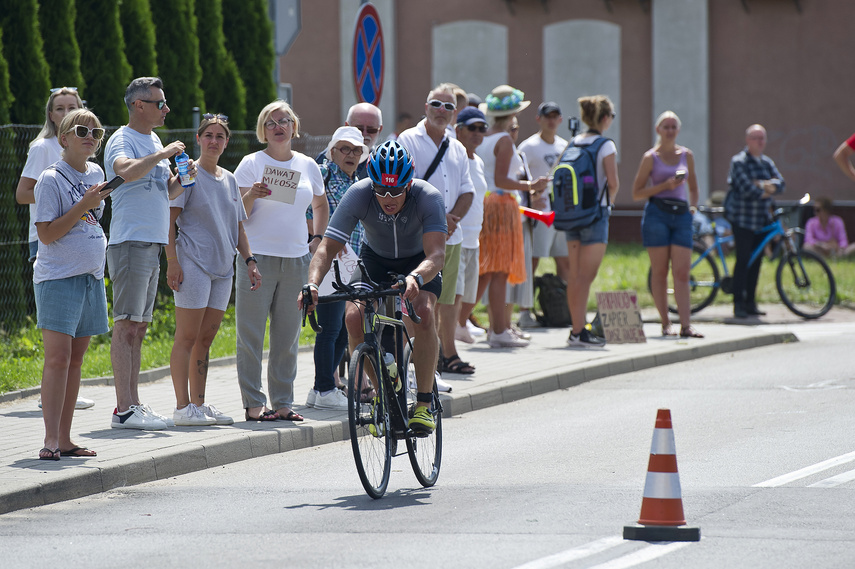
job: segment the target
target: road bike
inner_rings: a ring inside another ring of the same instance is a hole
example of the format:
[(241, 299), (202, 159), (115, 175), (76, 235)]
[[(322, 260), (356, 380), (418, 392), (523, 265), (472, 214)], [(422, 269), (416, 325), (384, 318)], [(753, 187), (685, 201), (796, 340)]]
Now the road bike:
[[(797, 236), (804, 233), (801, 228), (787, 228), (781, 219), (784, 215), (809, 202), (811, 196), (807, 193), (796, 205), (781, 207), (773, 211), (773, 222), (759, 230), (765, 237), (752, 253), (748, 265), (759, 262), (768, 244), (774, 244), (781, 257), (775, 274), (776, 287), (781, 300), (790, 311), (805, 319), (815, 319), (823, 316), (831, 309), (836, 298), (836, 284), (832, 271), (821, 257), (815, 253), (799, 248)], [(713, 243), (709, 246), (697, 239), (693, 242), (690, 278), (689, 276), (691, 312), (696, 313), (711, 304), (720, 290), (726, 294), (732, 294), (732, 278), (725, 259), (724, 246), (733, 242), (733, 235), (721, 236), (715, 229), (715, 221), (713, 218)], [(669, 274), (668, 292), (670, 312), (677, 313), (673, 285)], [(716, 215), (724, 212), (724, 208), (699, 206), (697, 210)], [(651, 289), (651, 275), (649, 271), (647, 287)], [(720, 272), (716, 257), (720, 261), (722, 269)]]
[[(334, 260), (335, 293), (318, 297), (317, 304), (343, 301), (352, 302), (364, 308), (363, 326), (364, 340), (353, 352), (349, 363), (347, 391), (349, 432), (358, 475), (367, 494), (375, 499), (381, 498), (387, 489), (391, 471), (391, 458), (404, 453), (398, 451), (398, 442), (403, 440), (416, 478), (423, 487), (433, 486), (438, 479), (442, 453), (442, 404), (434, 382), (430, 411), (436, 426), (433, 432), (426, 436), (407, 427), (416, 405), (417, 388), (412, 360), (413, 344), (403, 320), (404, 309), (413, 323), (421, 322), (410, 301), (401, 299), (400, 294), (405, 288), (404, 275), (389, 274), (396, 287), (386, 287), (371, 281), (360, 259), (358, 265), (364, 280), (359, 288), (341, 283), (337, 262)], [(387, 365), (386, 352), (381, 341), (384, 328), (390, 328), (394, 333), (394, 360)], [(305, 286), (302, 292), (304, 327), (312, 292)], [(308, 314), (310, 324), (317, 333), (321, 331), (313, 312)], [(381, 302), (390, 316), (379, 313), (377, 304)]]

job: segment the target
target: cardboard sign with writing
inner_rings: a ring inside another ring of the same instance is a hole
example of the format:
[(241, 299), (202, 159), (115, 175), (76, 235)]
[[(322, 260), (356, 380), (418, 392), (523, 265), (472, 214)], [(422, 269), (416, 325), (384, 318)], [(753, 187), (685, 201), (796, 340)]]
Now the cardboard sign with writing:
[(596, 292), (598, 311), (603, 328), (604, 335), (607, 343), (611, 344), (630, 343), (646, 343), (646, 338), (643, 331), (643, 324), (640, 311), (637, 305), (637, 295), (635, 291), (617, 291), (613, 292)]
[(299, 171), (265, 165), (262, 178), (262, 182), (266, 184), (268, 188), (272, 193), (267, 199), (273, 200), (289, 204), (295, 204), (297, 188), (301, 175)]

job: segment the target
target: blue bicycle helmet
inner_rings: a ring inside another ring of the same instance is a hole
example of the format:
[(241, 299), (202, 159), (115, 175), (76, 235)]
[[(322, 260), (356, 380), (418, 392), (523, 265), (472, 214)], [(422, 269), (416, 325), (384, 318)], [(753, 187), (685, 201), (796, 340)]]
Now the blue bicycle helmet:
[(396, 141), (387, 141), (378, 146), (369, 157), (367, 165), (367, 170), (370, 178), (375, 185), (389, 187), (399, 187), (406, 186), (413, 178), (414, 172), (412, 159), (406, 149)]

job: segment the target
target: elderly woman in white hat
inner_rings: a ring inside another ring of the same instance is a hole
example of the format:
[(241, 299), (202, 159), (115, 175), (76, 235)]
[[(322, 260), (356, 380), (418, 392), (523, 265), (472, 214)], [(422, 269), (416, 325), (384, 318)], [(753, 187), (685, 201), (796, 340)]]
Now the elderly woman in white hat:
[[(347, 399), (343, 392), (336, 388), (334, 373), (335, 368), (342, 357), (347, 346), (347, 332), (344, 326), (345, 302), (339, 302), (316, 306), (317, 319), (323, 330), (317, 335), (314, 350), (315, 376), (314, 385), (307, 396), (307, 406), (322, 409), (347, 410)], [(357, 181), (356, 172), (360, 164), (367, 159), (369, 152), (361, 132), (354, 127), (344, 126), (336, 130), (324, 153), (325, 159), (321, 167), (331, 216), (348, 188)], [(343, 253), (358, 257), (362, 240), (363, 230), (361, 224), (357, 224)], [(311, 234), (312, 214), (311, 209), (306, 213)], [(342, 278), (347, 280), (343, 273)]]
[(489, 284), (489, 305), (490, 331), (487, 339), (491, 347), (524, 347), (529, 343), (517, 335), (511, 328), (509, 315), (505, 309), (507, 284), (520, 284), (526, 281), (523, 235), (518, 203), (514, 194), (518, 192), (544, 192), (548, 183), (548, 177), (541, 177), (532, 181), (518, 179), (523, 165), (509, 133), (515, 115), (529, 106), (530, 101), (524, 100), (524, 92), (507, 85), (501, 85), (493, 90), (478, 107), (490, 119), (491, 125), (476, 152), (484, 162), (484, 173), (488, 186), (488, 194), (484, 202), (484, 218), (480, 237), (479, 298)]

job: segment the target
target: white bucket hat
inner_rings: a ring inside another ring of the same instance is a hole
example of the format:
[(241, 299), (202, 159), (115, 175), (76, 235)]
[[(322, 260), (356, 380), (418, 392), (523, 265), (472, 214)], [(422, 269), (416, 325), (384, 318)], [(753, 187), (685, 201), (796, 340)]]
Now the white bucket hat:
[(362, 147), (362, 153), (359, 159), (359, 163), (364, 162), (368, 157), (369, 153), (369, 149), (364, 143), (364, 139), (362, 134), (357, 128), (349, 126), (344, 126), (338, 128), (334, 133), (324, 152), (325, 157), (332, 162), (331, 154), (331, 150), (338, 142), (343, 141), (349, 142), (356, 147)]

